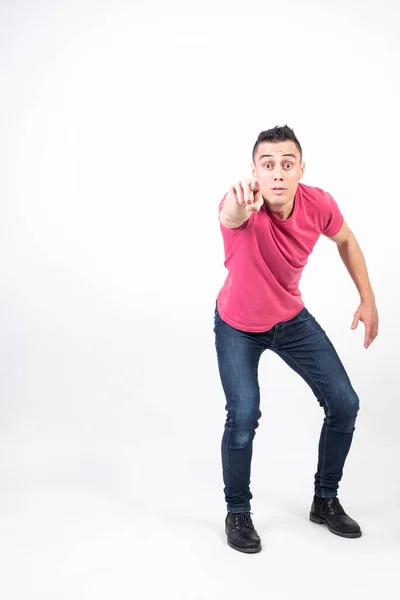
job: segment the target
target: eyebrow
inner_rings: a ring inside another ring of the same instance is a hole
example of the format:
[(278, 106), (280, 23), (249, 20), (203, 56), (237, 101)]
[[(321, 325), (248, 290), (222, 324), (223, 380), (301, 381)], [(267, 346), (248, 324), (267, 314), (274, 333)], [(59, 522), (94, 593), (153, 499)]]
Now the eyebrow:
[[(282, 157), (292, 157), (296, 159), (298, 157), (292, 153), (285, 153), (287, 154), (283, 154)], [(262, 158), (269, 157), (274, 158), (274, 156), (270, 154), (264, 154), (260, 157), (260, 161)]]

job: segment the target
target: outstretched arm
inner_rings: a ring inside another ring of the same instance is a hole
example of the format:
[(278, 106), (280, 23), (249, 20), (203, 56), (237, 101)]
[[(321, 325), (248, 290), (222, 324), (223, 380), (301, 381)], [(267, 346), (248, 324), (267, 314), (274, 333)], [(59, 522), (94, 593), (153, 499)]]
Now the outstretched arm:
[(355, 330), (360, 320), (365, 324), (365, 332), (364, 345), (366, 350), (378, 335), (379, 319), (375, 302), (375, 298), (369, 278), (366, 263), (360, 247), (354, 235), (345, 222), (338, 233), (334, 236), (329, 238), (337, 244), (338, 249), (340, 256), (355, 284), (360, 295), (361, 302), (355, 313), (351, 328)]

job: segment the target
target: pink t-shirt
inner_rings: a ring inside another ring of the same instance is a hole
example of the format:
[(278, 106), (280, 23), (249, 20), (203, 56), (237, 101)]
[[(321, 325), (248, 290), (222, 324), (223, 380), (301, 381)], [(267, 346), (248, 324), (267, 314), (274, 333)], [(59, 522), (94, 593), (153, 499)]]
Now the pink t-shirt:
[[(344, 219), (333, 197), (319, 188), (309, 186), (299, 183), (291, 216), (285, 220), (280, 220), (263, 205), (258, 213), (253, 213), (247, 221), (237, 229), (228, 229), (220, 223), (224, 244), (225, 258), (224, 264), (228, 271), (225, 281), (218, 295), (217, 302), (219, 314), (223, 320), (233, 327), (244, 331), (255, 332), (269, 331), (276, 323), (290, 320), (305, 307), (298, 287), (302, 271), (318, 239), (321, 234), (331, 237), (337, 234), (343, 224)], [(219, 211), (224, 204), (225, 196), (219, 204)]]

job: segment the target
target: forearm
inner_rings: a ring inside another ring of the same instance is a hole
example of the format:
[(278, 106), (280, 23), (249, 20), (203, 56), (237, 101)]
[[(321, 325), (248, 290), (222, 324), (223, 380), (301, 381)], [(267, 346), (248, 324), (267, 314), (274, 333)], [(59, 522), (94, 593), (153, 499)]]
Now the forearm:
[(220, 220), (223, 225), (228, 228), (236, 228), (243, 224), (251, 215), (243, 206), (237, 203), (234, 204), (229, 201), (229, 198), (226, 198), (223, 206), (220, 212)]
[(374, 295), (369, 278), (365, 259), (356, 238), (353, 235), (351, 239), (338, 245), (338, 249), (340, 256), (357, 288), (362, 302), (374, 300)]

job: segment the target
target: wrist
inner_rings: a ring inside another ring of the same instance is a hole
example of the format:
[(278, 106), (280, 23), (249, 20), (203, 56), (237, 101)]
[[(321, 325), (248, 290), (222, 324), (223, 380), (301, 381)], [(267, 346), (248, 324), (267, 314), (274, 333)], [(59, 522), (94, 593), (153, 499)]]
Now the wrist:
[(225, 219), (229, 222), (235, 224), (240, 224), (244, 222), (250, 215), (248, 211), (244, 207), (238, 204), (234, 207), (231, 207), (225, 211)]
[(372, 290), (372, 289), (359, 295), (361, 296), (360, 297), (361, 303), (366, 304), (376, 303), (375, 302), (375, 296)]

